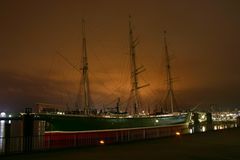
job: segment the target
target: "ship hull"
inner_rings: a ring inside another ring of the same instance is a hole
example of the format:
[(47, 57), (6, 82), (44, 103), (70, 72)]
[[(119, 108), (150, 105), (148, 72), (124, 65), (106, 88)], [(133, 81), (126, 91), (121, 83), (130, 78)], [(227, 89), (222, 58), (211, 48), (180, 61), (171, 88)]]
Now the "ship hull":
[(182, 134), (188, 133), (188, 127), (187, 123), (183, 123), (179, 124), (170, 125), (162, 126), (148, 127), (120, 129), (99, 130), (77, 131), (51, 131), (45, 132), (45, 143), (46, 147), (51, 148), (66, 148), (73, 147), (90, 146), (108, 144), (115, 144), (134, 141), (153, 139), (162, 137), (173, 136), (175, 135), (178, 136)]
[(118, 118), (92, 117), (83, 116), (63, 115), (41, 115), (42, 118), (46, 119), (46, 131), (90, 131), (101, 130), (122, 129), (134, 128), (155, 127), (167, 126), (172, 125), (183, 124), (188, 122), (188, 114), (181, 114), (183, 115), (167, 116), (158, 116), (144, 117)]
[(156, 116), (148, 117), (121, 118), (114, 118), (92, 117), (70, 116), (65, 115), (60, 116), (54, 115), (42, 117), (46, 120), (47, 126), (44, 136), (45, 138), (45, 143), (46, 147), (51, 148), (62, 148), (75, 147), (96, 145), (121, 143), (139, 140), (144, 140), (176, 135), (176, 132), (180, 134), (185, 133), (188, 128), (188, 124), (190, 115), (185, 113), (184, 115), (172, 116), (160, 117)]

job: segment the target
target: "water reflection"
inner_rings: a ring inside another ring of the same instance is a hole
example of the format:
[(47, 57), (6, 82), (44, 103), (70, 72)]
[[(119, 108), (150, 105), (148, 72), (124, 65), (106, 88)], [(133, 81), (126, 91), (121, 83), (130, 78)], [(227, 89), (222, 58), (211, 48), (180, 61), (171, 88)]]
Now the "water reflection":
[(200, 130), (201, 132), (205, 132), (206, 130), (206, 126), (202, 126)]
[(212, 130), (221, 130), (230, 128), (234, 128), (238, 127), (237, 123), (232, 123), (230, 124), (225, 124), (209, 125), (203, 125), (189, 126), (188, 133), (191, 134), (199, 132), (204, 132)]
[[(1, 120), (0, 125), (0, 155), (7, 151), (13, 152), (22, 151), (23, 149), (24, 144), (23, 125), (23, 121), (21, 120), (6, 120), (8, 121)], [(45, 126), (45, 122), (43, 121), (34, 121), (33, 134), (33, 142), (32, 146), (35, 147), (39, 148), (40, 147), (44, 147), (44, 140)], [(7, 136), (7, 138), (5, 134), (9, 135)]]
[(0, 151), (1, 153), (3, 149), (3, 145), (5, 144), (3, 144), (4, 130), (5, 121), (1, 120), (0, 123)]
[(194, 132), (194, 128), (190, 128), (189, 131), (190, 134), (193, 134)]

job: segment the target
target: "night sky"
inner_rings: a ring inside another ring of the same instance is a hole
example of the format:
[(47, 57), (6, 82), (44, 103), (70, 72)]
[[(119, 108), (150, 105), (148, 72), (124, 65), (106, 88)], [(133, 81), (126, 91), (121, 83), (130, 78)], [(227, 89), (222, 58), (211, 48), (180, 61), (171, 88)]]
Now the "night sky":
[(239, 64), (240, 56), (240, 0), (203, 0), (199, 1), (187, 0), (50, 0), (0, 0), (0, 111), (21, 111), (25, 107), (29, 107), (38, 102), (63, 104), (75, 102), (79, 86), (80, 75), (55, 52), (59, 51), (75, 65), (80, 65), (82, 49), (81, 22), (83, 17), (86, 21), (87, 50), (88, 48), (91, 95), (95, 105), (112, 105), (118, 96), (125, 100), (129, 94), (129, 63), (128, 18), (129, 14), (133, 16), (134, 34), (140, 42), (137, 48), (137, 66), (144, 65), (147, 70), (140, 77), (140, 84), (150, 83), (150, 87), (140, 90), (145, 105), (151, 105), (163, 97), (166, 86), (164, 68), (163, 31), (167, 29), (167, 36), (169, 51), (173, 58), (172, 62), (173, 74), (176, 79), (174, 86), (177, 100), (183, 105), (195, 105), (200, 103), (205, 105), (214, 104), (223, 107), (240, 107), (240, 68)]

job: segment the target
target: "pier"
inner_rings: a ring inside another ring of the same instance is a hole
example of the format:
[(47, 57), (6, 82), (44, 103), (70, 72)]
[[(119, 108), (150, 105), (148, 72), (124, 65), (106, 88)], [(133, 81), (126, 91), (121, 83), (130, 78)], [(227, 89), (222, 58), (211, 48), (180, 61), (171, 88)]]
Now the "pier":
[(206, 113), (206, 121), (199, 120), (199, 113), (194, 113), (192, 117), (194, 124), (184, 124), (164, 126), (160, 126), (133, 128), (112, 129), (104, 130), (80, 131), (76, 131), (50, 132), (44, 131), (45, 125), (45, 120), (37, 118), (34, 118), (33, 114), (31, 114), (31, 110), (27, 109), (23, 117), (14, 118), (10, 119), (1, 118), (1, 130), (5, 132), (0, 136), (0, 156), (10, 155), (22, 153), (28, 153), (36, 152), (49, 151), (58, 149), (77, 148), (82, 148), (88, 146), (97, 146), (128, 143), (146, 140), (146, 144), (153, 139), (161, 139), (165, 137), (181, 137), (184, 135), (206, 132), (215, 132), (221, 134), (223, 129), (235, 128), (239, 127), (240, 122), (238, 117), (236, 121), (223, 121), (213, 122), (211, 113)]
[(66, 149), (59, 151), (55, 150), (55, 151), (40, 153), (34, 153), (26, 155), (17, 155), (13, 156), (1, 157), (1, 160), (16, 160), (14, 159), (23, 160), (33, 159), (36, 160), (48, 160), (57, 159), (61, 160), (66, 159), (101, 159), (108, 160), (112, 159), (116, 160), (131, 159), (145, 160), (146, 159), (176, 159), (180, 160), (184, 159), (194, 159), (198, 160), (207, 159), (229, 159), (236, 160), (240, 159), (239, 151), (240, 145), (240, 141), (239, 137), (240, 133), (240, 128), (234, 128), (230, 129), (206, 132), (199, 134), (190, 134), (178, 136), (161, 138), (159, 139), (129, 143), (126, 143), (118, 145), (101, 145), (96, 147), (84, 148)]

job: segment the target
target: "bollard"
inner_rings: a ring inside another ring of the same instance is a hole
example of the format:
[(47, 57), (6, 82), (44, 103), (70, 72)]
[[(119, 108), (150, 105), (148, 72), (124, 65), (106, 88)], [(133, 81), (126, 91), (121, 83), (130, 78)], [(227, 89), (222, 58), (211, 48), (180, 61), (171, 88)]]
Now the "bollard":
[(30, 152), (32, 151), (33, 141), (33, 131), (34, 125), (33, 127), (34, 117), (32, 113), (31, 115), (32, 111), (32, 108), (26, 108), (25, 110), (25, 114), (23, 118), (23, 148), (24, 152)]

